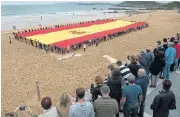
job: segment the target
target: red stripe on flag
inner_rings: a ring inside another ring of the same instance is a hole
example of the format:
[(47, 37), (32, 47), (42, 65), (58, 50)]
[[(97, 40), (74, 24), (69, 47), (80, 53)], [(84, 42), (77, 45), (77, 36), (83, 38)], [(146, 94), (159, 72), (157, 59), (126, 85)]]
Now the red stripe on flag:
[(95, 25), (107, 23), (115, 21), (116, 20), (110, 19), (108, 20), (103, 20), (92, 22), (80, 24), (65, 26), (63, 26), (51, 29), (39, 30), (38, 30), (31, 32), (24, 32), (17, 35), (24, 37), (28, 37), (31, 36), (44, 34), (54, 32), (65, 30), (76, 28), (85, 27), (93, 25)]
[(139, 26), (141, 26), (145, 24), (144, 22), (138, 22), (127, 26), (114, 29), (108, 30), (101, 32), (96, 33), (87, 35), (80, 37), (74, 38), (67, 40), (62, 41), (51, 44), (53, 46), (60, 46), (62, 48), (67, 48), (68, 45), (70, 45), (70, 46), (75, 44), (82, 43), (82, 42), (94, 39), (96, 36), (96, 38), (100, 38), (107, 35), (122, 31), (126, 31), (126, 30), (131, 28), (135, 28)]

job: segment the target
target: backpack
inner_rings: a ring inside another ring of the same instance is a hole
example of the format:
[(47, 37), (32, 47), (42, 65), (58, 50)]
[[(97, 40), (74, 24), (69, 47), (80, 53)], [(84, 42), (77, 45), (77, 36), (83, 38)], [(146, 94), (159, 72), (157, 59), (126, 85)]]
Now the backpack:
[(148, 66), (152, 66), (151, 65), (154, 61), (155, 57), (153, 53), (154, 52), (148, 52), (150, 53), (146, 53), (146, 58)]

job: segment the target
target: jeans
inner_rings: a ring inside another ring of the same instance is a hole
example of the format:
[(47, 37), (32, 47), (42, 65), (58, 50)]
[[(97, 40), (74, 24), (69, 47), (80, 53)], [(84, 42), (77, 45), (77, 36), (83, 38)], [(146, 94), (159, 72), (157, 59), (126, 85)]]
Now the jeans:
[(144, 117), (145, 104), (145, 96), (142, 97), (144, 97), (141, 103), (138, 115), (140, 117)]
[(146, 70), (146, 75), (149, 80), (150, 77), (150, 72)]
[(152, 75), (151, 80), (151, 84), (152, 86), (156, 86), (157, 84), (158, 79), (158, 75), (154, 76), (156, 75)]
[(134, 117), (138, 117), (138, 113), (139, 105), (129, 105), (125, 104), (124, 107), (123, 111), (124, 117), (131, 117), (129, 116)]
[(169, 79), (170, 73), (170, 68), (171, 64), (167, 64), (166, 62), (163, 72), (163, 77)]
[(175, 61), (174, 71), (176, 71), (178, 67), (178, 64), (179, 58), (176, 58)]

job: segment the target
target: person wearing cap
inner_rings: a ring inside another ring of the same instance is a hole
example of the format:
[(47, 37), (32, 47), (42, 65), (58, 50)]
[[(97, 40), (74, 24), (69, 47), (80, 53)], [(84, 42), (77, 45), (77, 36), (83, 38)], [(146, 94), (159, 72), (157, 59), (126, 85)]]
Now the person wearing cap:
[(124, 117), (129, 117), (131, 115), (133, 117), (139, 116), (138, 115), (138, 111), (142, 101), (143, 95), (142, 90), (140, 86), (135, 84), (135, 76), (133, 75), (129, 75), (127, 79), (128, 79), (129, 85), (123, 88), (122, 90), (122, 94), (121, 103), (120, 102), (121, 110), (123, 107), (123, 111)]
[(96, 112), (95, 115), (97, 117), (114, 117), (119, 111), (118, 104), (116, 100), (111, 98), (109, 95), (110, 91), (110, 89), (107, 85), (103, 85), (100, 90), (101, 90), (102, 96), (103, 97), (98, 98), (100, 99), (95, 100), (94, 105), (94, 111)]
[(163, 78), (165, 78), (169, 79), (170, 73), (170, 68), (173, 63), (174, 63), (176, 56), (176, 50), (173, 46), (175, 45), (171, 42), (168, 43), (168, 48), (165, 52), (165, 66), (163, 72)]
[[(118, 102), (118, 106), (120, 104), (120, 100), (122, 96), (122, 78), (121, 73), (120, 73), (118, 68), (114, 68), (112, 72), (112, 76), (111, 74), (109, 81), (108, 79), (107, 85), (109, 86), (110, 90), (110, 97), (114, 99)], [(115, 115), (117, 116), (115, 117), (119, 117), (119, 113)]]

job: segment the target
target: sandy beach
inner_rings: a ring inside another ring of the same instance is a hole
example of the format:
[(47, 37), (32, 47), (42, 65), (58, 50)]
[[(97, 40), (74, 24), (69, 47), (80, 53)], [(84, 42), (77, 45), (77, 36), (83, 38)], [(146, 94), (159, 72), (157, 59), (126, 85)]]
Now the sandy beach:
[(1, 38), (2, 44), (2, 112), (8, 112), (14, 110), (17, 106), (24, 105), (30, 106), (32, 108), (33, 112), (38, 114), (40, 109), (40, 103), (36, 101), (36, 90), (35, 83), (38, 79), (40, 83), (41, 97), (46, 96), (50, 96), (54, 104), (58, 102), (61, 92), (74, 92), (76, 87), (83, 87), (88, 88), (93, 81), (96, 75), (103, 75), (106, 71), (108, 61), (102, 56), (107, 55), (120, 60), (125, 60), (127, 55), (137, 54), (142, 48), (148, 48), (153, 49), (156, 45), (156, 41), (161, 40), (165, 37), (169, 37), (173, 36), (178, 32), (180, 32), (180, 15), (175, 11), (155, 11), (157, 12), (135, 15), (130, 16), (132, 17), (125, 16), (120, 18), (123, 19), (133, 21), (145, 21), (150, 24), (149, 28), (146, 28), (141, 31), (133, 32), (113, 39), (99, 44), (99, 47), (91, 47), (87, 48), (87, 52), (85, 54), (82, 49), (76, 52), (83, 55), (80, 57), (76, 57), (63, 61), (59, 61), (56, 56), (58, 55), (51, 56), (51, 53), (46, 54), (35, 48), (24, 43), (14, 40), (12, 40), (12, 44), (10, 46), (8, 37), (11, 36), (11, 31), (2, 32)]

